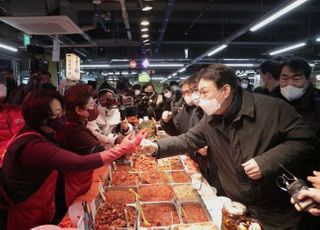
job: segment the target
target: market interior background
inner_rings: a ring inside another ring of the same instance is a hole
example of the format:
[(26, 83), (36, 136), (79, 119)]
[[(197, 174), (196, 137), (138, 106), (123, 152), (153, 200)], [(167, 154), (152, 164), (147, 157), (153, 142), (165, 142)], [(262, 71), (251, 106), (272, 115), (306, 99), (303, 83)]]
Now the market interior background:
[[(0, 0), (0, 66), (12, 66), (19, 82), (27, 82), (31, 63), (41, 69), (48, 69), (54, 77), (53, 84), (58, 85), (60, 80), (67, 77), (66, 54), (73, 53), (81, 59), (80, 69), (74, 69), (80, 73), (81, 81), (96, 80), (100, 82), (107, 79), (114, 84), (118, 78), (127, 78), (133, 83), (138, 81), (139, 75), (141, 81), (150, 79), (159, 84), (165, 81), (184, 79), (196, 71), (204, 64), (220, 62), (233, 66), (240, 77), (248, 77), (253, 84), (257, 86), (259, 82), (258, 66), (264, 60), (276, 57), (270, 52), (292, 45), (301, 47), (278, 55), (288, 56), (299, 56), (307, 59), (314, 68), (315, 81), (320, 81), (320, 25), (319, 21), (320, 9), (320, 1), (316, 0), (289, 1), (285, 0), (140, 0), (36, 0), (29, 1), (11, 0)], [(252, 26), (273, 13), (293, 2), (301, 2), (298, 7), (256, 31), (251, 31)], [(7, 50), (8, 46), (14, 49)]]

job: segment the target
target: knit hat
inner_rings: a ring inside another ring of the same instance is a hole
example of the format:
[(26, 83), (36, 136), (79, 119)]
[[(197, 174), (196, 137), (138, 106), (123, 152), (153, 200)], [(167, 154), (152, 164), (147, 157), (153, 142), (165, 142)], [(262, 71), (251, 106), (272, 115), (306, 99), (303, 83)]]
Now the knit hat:
[(114, 91), (113, 87), (108, 83), (106, 82), (108, 81), (104, 81), (100, 86), (98, 90), (98, 96), (100, 96), (106, 92), (112, 92), (110, 93), (115, 94)]

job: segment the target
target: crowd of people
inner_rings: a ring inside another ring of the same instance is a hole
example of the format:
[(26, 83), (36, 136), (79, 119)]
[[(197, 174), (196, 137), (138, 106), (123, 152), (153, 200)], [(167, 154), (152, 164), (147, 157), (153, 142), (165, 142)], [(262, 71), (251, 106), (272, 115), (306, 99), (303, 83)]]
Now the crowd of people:
[[(239, 80), (233, 69), (222, 64), (214, 64), (207, 66), (180, 83), (174, 81), (162, 85), (161, 91), (157, 93), (152, 82), (132, 85), (123, 78), (114, 88), (106, 80), (97, 89), (95, 84), (77, 84), (61, 90), (52, 84), (50, 72), (30, 76), (28, 84), (17, 86), (11, 69), (0, 69), (0, 148), (1, 154), (0, 202), (1, 226), (9, 230), (24, 230), (41, 224), (56, 223), (65, 215), (68, 207), (76, 198), (90, 189), (93, 170), (111, 162), (125, 154), (132, 154), (139, 146), (140, 150), (157, 158), (170, 156), (187, 152), (199, 165), (202, 174), (212, 186), (216, 187), (219, 195), (226, 196), (247, 206), (251, 216), (260, 220), (266, 229), (316, 229), (320, 221), (312, 216), (320, 216), (320, 209), (315, 206), (302, 214), (294, 209), (307, 196), (320, 206), (319, 138), (320, 134), (320, 91), (313, 86), (311, 77), (312, 69), (306, 60), (295, 58), (285, 60), (267, 60), (260, 65), (260, 87), (253, 89), (248, 78)], [(276, 184), (277, 177), (285, 173), (283, 166), (297, 177), (309, 181), (312, 189), (305, 191), (290, 201), (290, 195), (282, 191)], [(144, 120), (152, 120), (159, 123), (166, 133), (172, 137), (161, 139), (155, 142), (145, 139), (147, 133), (143, 131), (138, 132), (138, 125)]]

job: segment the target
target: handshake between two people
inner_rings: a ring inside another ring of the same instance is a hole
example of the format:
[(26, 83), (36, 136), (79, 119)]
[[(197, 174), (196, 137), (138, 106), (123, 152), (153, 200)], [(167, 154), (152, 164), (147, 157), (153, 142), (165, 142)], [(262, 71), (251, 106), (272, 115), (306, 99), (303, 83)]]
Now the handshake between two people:
[(118, 152), (118, 157), (119, 157), (125, 154), (131, 154), (138, 150), (139, 150), (139, 153), (143, 154), (150, 155), (158, 151), (158, 145), (150, 140), (146, 139), (148, 135), (148, 130), (143, 130), (138, 133), (139, 134), (135, 134), (133, 133), (128, 135), (123, 139), (121, 143), (116, 145), (113, 149), (117, 152)]

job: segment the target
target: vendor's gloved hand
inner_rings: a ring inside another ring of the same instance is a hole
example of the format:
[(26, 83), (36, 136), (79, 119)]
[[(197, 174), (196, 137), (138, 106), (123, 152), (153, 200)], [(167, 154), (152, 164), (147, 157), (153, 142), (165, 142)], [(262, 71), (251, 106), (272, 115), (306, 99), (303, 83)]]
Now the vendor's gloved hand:
[(309, 176), (308, 175), (307, 180), (311, 182), (313, 186), (314, 187), (318, 189), (320, 189), (320, 172), (316, 171), (313, 171), (314, 176)]
[(136, 134), (135, 138), (135, 142), (138, 147), (144, 138), (145, 139), (146, 139), (148, 135), (148, 131), (147, 129), (143, 129), (145, 130), (141, 130), (138, 134)]
[(248, 176), (249, 177), (254, 180), (258, 180), (258, 179), (262, 178), (262, 174), (258, 164), (257, 163), (254, 159), (250, 159), (250, 160), (242, 164), (243, 167), (245, 172)]
[(101, 156), (104, 163), (105, 164), (109, 164), (120, 157), (125, 154), (132, 154), (136, 149), (139, 145), (142, 139), (146, 138), (148, 134), (146, 130), (140, 132), (136, 135), (132, 133), (125, 137), (120, 144), (119, 144), (114, 147), (104, 151), (100, 153)]
[(150, 155), (156, 152), (157, 152), (158, 148), (158, 147), (157, 143), (151, 141), (147, 139), (143, 139), (140, 144), (140, 152), (144, 154)]
[(164, 111), (162, 114), (162, 120), (164, 123), (168, 123), (172, 118), (172, 112), (168, 111)]
[[(317, 207), (308, 209), (308, 212), (315, 216), (320, 216), (320, 190), (318, 189), (310, 188), (307, 190), (301, 190), (297, 198), (300, 201), (307, 200), (305, 199), (310, 199), (314, 201), (315, 203), (319, 204)], [(295, 205), (295, 208), (299, 211), (301, 211), (301, 207), (296, 203), (295, 199), (291, 198), (291, 203)]]

